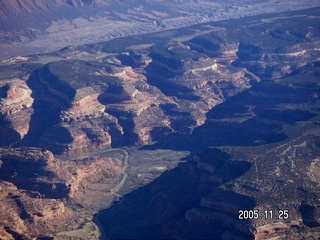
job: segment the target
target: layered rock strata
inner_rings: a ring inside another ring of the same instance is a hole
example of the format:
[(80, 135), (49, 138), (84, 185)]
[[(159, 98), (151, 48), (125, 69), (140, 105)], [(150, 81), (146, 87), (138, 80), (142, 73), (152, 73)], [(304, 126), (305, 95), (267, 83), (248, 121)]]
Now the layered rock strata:
[(0, 135), (3, 136), (0, 141), (0, 146), (2, 146), (15, 142), (22, 140), (28, 132), (30, 127), (29, 123), (33, 112), (32, 105), (34, 101), (31, 95), (32, 91), (22, 79), (7, 79), (1, 81), (0, 90), (0, 118), (3, 124), (1, 124), (0, 129)]
[[(92, 239), (97, 238), (97, 231), (93, 224), (86, 216), (92, 214), (103, 206), (107, 206), (114, 196), (109, 192), (118, 184), (121, 173), (121, 165), (109, 158), (98, 155), (72, 161), (56, 159), (52, 153), (44, 149), (32, 148), (2, 148), (0, 151), (0, 187), (1, 191), (0, 198), (2, 214), (0, 218), (0, 236), (6, 239), (32, 239), (36, 237), (51, 237), (61, 232), (84, 228), (83, 238)], [(91, 227), (91, 232), (89, 230), (87, 226)]]

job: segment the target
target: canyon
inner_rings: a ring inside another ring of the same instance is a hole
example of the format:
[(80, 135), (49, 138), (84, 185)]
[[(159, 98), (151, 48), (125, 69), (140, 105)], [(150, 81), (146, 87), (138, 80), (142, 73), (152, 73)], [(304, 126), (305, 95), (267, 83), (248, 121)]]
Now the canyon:
[[(320, 237), (320, 219), (319, 204), (320, 108), (319, 93), (320, 49), (319, 7), (303, 10), (260, 15), (214, 22), (207, 22), (187, 27), (120, 38), (104, 42), (78, 46), (69, 46), (54, 52), (7, 58), (0, 62), (0, 199), (1, 203), (0, 238), (9, 239), (120, 239), (271, 239), (277, 237), (281, 239), (316, 239)], [(53, 1), (74, 7), (103, 5), (107, 1)], [(239, 219), (239, 210), (259, 210), (261, 219)], [(265, 218), (264, 211), (278, 213), (281, 209), (289, 212), (289, 218)]]

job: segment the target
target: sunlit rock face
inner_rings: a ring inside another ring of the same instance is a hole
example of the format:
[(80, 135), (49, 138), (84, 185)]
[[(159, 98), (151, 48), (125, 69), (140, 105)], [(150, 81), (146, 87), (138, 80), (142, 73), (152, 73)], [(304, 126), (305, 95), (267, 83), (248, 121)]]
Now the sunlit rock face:
[(29, 129), (29, 124), (31, 117), (33, 113), (32, 105), (34, 100), (31, 96), (32, 92), (31, 90), (23, 80), (19, 79), (8, 79), (1, 82), (2, 85), (0, 89), (1, 98), (0, 103), (0, 117), (3, 123), (0, 127), (0, 131), (2, 136), (3, 136), (0, 141), (0, 145), (3, 146), (19, 141), (28, 133)]
[[(103, 54), (108, 48), (108, 44), (99, 44), (92, 47), (69, 47), (53, 54), (58, 60), (45, 64), (30, 72), (27, 80), (7, 79), (1, 82), (1, 117), (4, 123), (0, 128), (3, 133), (0, 138), (1, 145), (13, 144), (46, 147), (58, 155), (75, 156), (87, 152), (112, 147), (127, 146), (141, 146), (155, 143), (165, 135), (189, 132), (205, 123), (212, 108), (233, 96), (250, 88), (265, 79), (279, 79), (293, 73), (309, 62), (317, 60), (318, 29), (312, 27), (284, 30), (283, 26), (291, 25), (289, 20), (280, 21), (271, 20), (264, 23), (264, 29), (254, 24), (249, 28), (227, 28), (227, 22), (222, 22), (213, 32), (196, 36), (184, 41), (167, 41), (149, 45), (140, 50), (129, 50), (107, 56)], [(21, 62), (29, 62), (29, 58), (15, 58), (2, 62), (5, 67)], [(305, 20), (311, 27), (314, 23), (313, 18)], [(94, 54), (101, 60), (95, 61)], [(87, 57), (94, 60), (86, 61)]]
[[(98, 239), (99, 232), (91, 217), (101, 210), (110, 206), (114, 200), (121, 200), (105, 212), (96, 215), (102, 224), (98, 227), (110, 238), (132, 238), (149, 239), (164, 238), (209, 238), (216, 233), (217, 239), (266, 239), (310, 234), (315, 239), (319, 234), (318, 204), (319, 180), (319, 33), (319, 9), (210, 23), (187, 28), (117, 39), (112, 41), (82, 46), (68, 46), (54, 53), (10, 58), (0, 62), (0, 206), (6, 216), (0, 219), (0, 238), (72, 237), (76, 235), (88, 239)], [(239, 209), (257, 209), (263, 213), (267, 209), (290, 209), (290, 218), (287, 222), (264, 218), (241, 222), (238, 218)], [(68, 8), (92, 7), (100, 1), (67, 1)], [(189, 161), (173, 166), (171, 158), (176, 160), (182, 151)]]
[[(35, 148), (0, 148), (0, 171), (1, 175), (0, 180), (0, 188), (1, 192), (0, 197), (2, 215), (0, 219), (1, 226), (0, 231), (0, 236), (6, 239), (16, 239), (22, 238), (31, 239), (37, 236), (50, 237), (54, 233), (76, 229), (80, 227), (79, 222), (83, 223), (81, 209), (87, 209), (93, 213), (102, 207), (107, 205), (111, 195), (105, 191), (112, 189), (117, 183), (122, 168), (110, 158), (99, 156), (94, 156), (83, 159), (79, 161), (75, 160), (62, 160), (55, 158), (51, 152), (43, 149)], [(93, 239), (89, 235), (95, 232), (94, 226), (90, 225), (92, 231), (87, 237)], [(65, 222), (69, 223), (67, 228)], [(90, 185), (92, 189), (86, 187)]]

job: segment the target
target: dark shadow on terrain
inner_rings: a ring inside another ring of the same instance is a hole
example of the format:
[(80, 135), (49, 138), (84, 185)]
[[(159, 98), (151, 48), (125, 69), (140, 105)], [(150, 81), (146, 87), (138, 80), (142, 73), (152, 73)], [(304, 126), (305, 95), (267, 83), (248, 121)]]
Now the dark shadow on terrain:
[(176, 109), (176, 105), (174, 104), (160, 104), (160, 108), (163, 110), (164, 114), (170, 118), (170, 123), (171, 121), (170, 127), (176, 131), (180, 131), (185, 130), (187, 131), (190, 126), (195, 125), (196, 125), (196, 121), (193, 118), (190, 112), (181, 112)]
[[(155, 86), (159, 89), (167, 96), (174, 96), (180, 99), (191, 100), (195, 101), (201, 99), (195, 95), (193, 90), (175, 83), (174, 78), (179, 76), (183, 74), (182, 65), (183, 65), (182, 61), (174, 58), (174, 56), (164, 56), (158, 53), (151, 53), (150, 57), (154, 60), (145, 68), (147, 80), (149, 84)], [(165, 52), (164, 55), (169, 53)]]
[(7, 158), (4, 155), (1, 160), (2, 160), (2, 164), (0, 170), (0, 179), (6, 181), (11, 182), (16, 185), (18, 189), (21, 189), (40, 192), (40, 194), (44, 194), (46, 198), (60, 199), (65, 198), (69, 191), (65, 185), (61, 183), (55, 183), (55, 186), (53, 188), (53, 183), (47, 183), (37, 179), (40, 177), (53, 177), (52, 173), (43, 168), (47, 165), (43, 162), (39, 161), (35, 162), (30, 161), (21, 161), (9, 158)]
[(235, 67), (244, 67), (248, 69), (249, 71), (254, 73), (261, 78), (268, 77), (270, 77), (270, 75), (265, 73), (267, 72), (272, 73), (271, 69), (268, 71), (262, 68), (262, 66), (258, 64), (253, 64), (251, 63), (258, 62), (261, 57), (262, 53), (261, 54), (261, 49), (257, 46), (256, 45), (244, 42), (240, 42), (238, 48), (237, 55), (238, 57), (231, 65)]
[(230, 41), (229, 40), (227, 36), (221, 37), (214, 33), (210, 33), (199, 36), (198, 36), (184, 43), (189, 46), (189, 48), (197, 52), (205, 55), (211, 58), (220, 58), (222, 54), (221, 43), (226, 42)]
[(320, 224), (317, 219), (315, 213), (316, 208), (314, 206), (307, 204), (302, 203), (300, 207), (299, 206), (299, 211), (301, 215), (303, 223), (304, 224), (309, 227), (319, 227), (320, 225)]
[[(234, 193), (232, 183), (224, 184), (224, 189), (220, 188), (221, 183), (226, 183), (246, 173), (252, 167), (249, 163), (242, 161), (233, 161), (220, 151), (199, 153), (200, 162), (188, 161), (169, 171), (164, 172), (160, 177), (143, 187), (124, 196), (110, 208), (104, 211), (98, 216), (106, 238), (111, 239), (220, 239), (238, 239), (224, 236), (225, 231), (231, 229), (229, 233), (237, 233), (231, 224), (227, 227), (222, 222), (223, 217), (215, 221), (213, 216), (215, 211), (224, 212), (223, 205), (229, 203), (247, 210), (253, 209), (256, 205), (255, 199)], [(145, 147), (142, 149), (153, 149), (164, 148), (176, 150), (186, 150), (194, 152), (208, 146), (252, 146), (283, 141), (288, 137), (281, 129), (286, 125), (291, 125), (301, 121), (305, 121), (315, 116), (308, 108), (303, 110), (295, 108), (295, 104), (300, 106), (309, 104), (313, 101), (312, 96), (315, 87), (311, 85), (300, 86), (304, 76), (298, 76), (302, 78), (299, 84), (288, 81), (282, 85), (274, 81), (264, 80), (247, 91), (242, 93), (212, 109), (208, 112), (205, 124), (194, 129), (192, 133), (185, 131), (173, 132), (166, 128), (155, 128), (152, 133), (153, 139), (159, 142), (152, 146)], [(191, 90), (182, 88), (167, 80), (179, 76), (179, 64), (174, 61), (169, 62), (170, 57), (164, 57), (160, 55), (151, 55), (154, 61), (146, 69), (148, 82), (161, 90), (164, 94), (182, 99), (183, 94), (192, 94)], [(254, 61), (260, 50), (249, 44), (240, 44), (239, 56), (244, 61)], [(179, 113), (174, 110), (174, 106), (167, 105), (162, 108), (167, 115), (172, 116)], [(312, 211), (311, 218), (315, 218), (313, 209), (309, 207), (301, 207), (301, 212)], [(258, 76), (260, 70), (253, 65), (249, 70)], [(221, 209), (213, 209), (207, 205), (221, 203)], [(186, 220), (187, 212), (194, 209), (195, 214)], [(203, 198), (208, 199), (210, 204), (206, 205), (199, 203)], [(209, 44), (208, 48), (214, 51), (216, 46)], [(231, 214), (225, 214), (230, 218), (238, 219)], [(243, 239), (254, 239), (250, 235)], [(293, 109), (288, 109), (289, 104), (293, 105)], [(203, 45), (208, 45), (205, 41), (199, 43)], [(268, 69), (264, 73), (269, 74)]]
[[(0, 147), (9, 146), (9, 145), (19, 141), (21, 140), (21, 137), (19, 133), (14, 130), (10, 127), (10, 123), (6, 117), (9, 117), (5, 115), (0, 113)], [(8, 97), (7, 96), (7, 92), (10, 88), (10, 84), (7, 84), (2, 87), (0, 87), (0, 99)]]
[(115, 123), (105, 123), (109, 129), (108, 133), (109, 133), (112, 139), (111, 146), (114, 148), (120, 147), (128, 145), (131, 145), (137, 141), (138, 141), (138, 136), (134, 132), (134, 124), (133, 114), (129, 112), (123, 111), (116, 108), (111, 108), (112, 104), (115, 104), (130, 100), (131, 98), (128, 93), (126, 93), (121, 85), (116, 85), (110, 84), (107, 89), (104, 93), (99, 95), (97, 99), (101, 104), (105, 105), (109, 105), (105, 112), (117, 118), (119, 123), (124, 130), (124, 134), (120, 131)]
[(22, 239), (22, 240), (26, 239), (24, 236), (10, 229), (10, 227), (4, 227), (5, 231), (10, 234), (13, 235), (11, 236), (15, 238), (13, 239)]
[(54, 240), (54, 237), (41, 236), (36, 239), (38, 240)]
[(20, 197), (14, 197), (16, 203), (19, 208), (20, 210), (21, 208), (20, 218), (24, 220), (29, 219), (30, 219), (31, 215), (30, 217), (30, 214), (28, 214), (25, 208), (24, 207), (24, 206), (19, 198)]
[[(65, 150), (65, 146), (66, 146), (73, 141), (73, 138), (70, 133), (67, 129), (59, 125), (54, 125), (48, 129), (44, 132), (45, 136), (45, 140), (41, 139), (42, 141), (37, 145), (45, 148), (51, 151), (55, 154), (60, 154), (64, 152)], [(49, 139), (49, 142), (44, 141)]]
[[(209, 39), (206, 39), (202, 36), (199, 37), (196, 37), (192, 39), (189, 41), (190, 43), (198, 45), (207, 50), (212, 51), (219, 51), (220, 49), (220, 48), (219, 44), (216, 44), (211, 41), (209, 41), (213, 39), (207, 40)], [(211, 56), (209, 57), (213, 57), (215, 56)]]
[(119, 134), (117, 134), (116, 130), (112, 131), (116, 134), (116, 137), (118, 137), (118, 141), (114, 141), (112, 144), (112, 147), (127, 146), (133, 145), (139, 141), (139, 137), (134, 131), (135, 124), (134, 121), (134, 115), (131, 113), (126, 111), (122, 111), (117, 109), (106, 109), (106, 112), (111, 115), (117, 118), (118, 119), (118, 123), (122, 126), (124, 133), (120, 138)]
[(122, 65), (131, 66), (133, 68), (139, 67), (141, 64), (141, 55), (137, 54), (136, 55), (133, 51), (129, 51), (129, 55), (127, 54), (121, 54), (117, 55), (117, 57), (121, 62)]
[[(281, 129), (286, 125), (293, 125), (300, 121), (306, 121), (316, 115), (307, 109), (303, 110), (299, 109), (289, 109), (284, 105), (291, 104), (309, 104), (315, 101), (313, 94), (315, 90), (314, 83), (306, 81), (295, 82), (295, 75), (288, 78), (284, 78), (285, 84), (278, 83), (273, 81), (265, 80), (257, 84), (250, 89), (231, 98), (211, 109), (207, 114), (207, 119), (204, 124), (194, 129), (191, 135), (188, 131), (174, 132), (167, 132), (165, 136), (157, 139), (155, 134), (154, 139), (157, 143), (150, 146), (145, 146), (141, 149), (151, 149), (166, 148), (180, 150), (191, 150), (196, 152), (207, 146), (253, 146), (282, 141), (288, 138)], [(173, 113), (169, 105), (167, 111)], [(299, 71), (308, 70), (308, 66)], [(305, 77), (302, 74), (301, 78)]]
[(160, 141), (154, 145), (141, 147), (141, 149), (147, 149), (151, 150), (161, 148), (166, 148), (180, 150), (186, 150), (197, 151), (206, 146), (253, 146), (276, 142), (282, 141), (288, 138), (282, 131), (281, 133), (281, 128), (282, 124), (276, 123), (266, 123), (265, 120), (258, 116), (240, 123), (234, 122), (208, 121), (203, 125), (197, 128), (190, 134), (187, 132), (178, 132), (168, 133), (165, 139), (155, 139)]
[[(53, 98), (50, 93), (47, 86), (38, 79), (42, 78), (47, 79), (44, 81), (57, 81), (57, 79), (51, 79), (54, 77), (50, 75), (46, 75), (47, 71), (46, 69), (40, 69), (33, 72), (27, 82), (28, 86), (32, 91), (31, 97), (34, 98), (33, 106), (34, 112), (31, 117), (29, 130), (25, 137), (15, 146), (38, 146), (39, 141), (44, 132), (53, 127), (54, 125), (59, 123), (59, 119), (60, 113), (62, 109), (70, 107), (69, 102), (57, 98)], [(54, 153), (59, 154), (63, 152), (63, 150), (55, 149)], [(50, 150), (50, 146), (46, 146)]]
[[(237, 221), (237, 216), (229, 213), (225, 213), (223, 209), (211, 209), (200, 204), (202, 198), (208, 199), (214, 203), (219, 202), (223, 204), (231, 204), (243, 209), (253, 209), (256, 205), (255, 200), (228, 190), (223, 190), (219, 188), (220, 184), (227, 182), (242, 175), (250, 169), (251, 164), (244, 161), (235, 161), (231, 160), (229, 155), (217, 149), (206, 149), (199, 154), (200, 160), (216, 169), (213, 174), (221, 176), (222, 180), (218, 182), (209, 181), (210, 173), (197, 167), (197, 162), (191, 160), (180, 164), (176, 168), (165, 172), (154, 181), (144, 186), (125, 195), (117, 202), (99, 216), (99, 220), (103, 227), (102, 231), (107, 239), (222, 239), (223, 234), (229, 229), (236, 234), (245, 236), (245, 239), (253, 239), (252, 235), (245, 234), (232, 229)], [(202, 212), (209, 218), (205, 222), (201, 222), (197, 217), (186, 220), (186, 213), (190, 210)], [(216, 216), (227, 216), (225, 221), (230, 224), (229, 226)]]
[[(172, 134), (173, 130), (168, 127), (154, 127), (151, 131), (150, 133), (152, 137), (152, 139), (162, 142), (162, 141), (166, 141), (167, 137), (171, 134)], [(142, 149), (145, 148), (145, 147), (140, 148)], [(149, 147), (147, 146), (146, 146), (147, 149)]]
[(0, 117), (0, 147), (2, 147), (9, 146), (9, 145), (21, 140), (21, 138), (20, 134), (9, 127), (9, 123), (1, 116)]
[(121, 102), (130, 100), (131, 98), (129, 94), (124, 91), (123, 86), (119, 85), (114, 85), (110, 84), (107, 89), (103, 94), (99, 95), (98, 99), (101, 104), (105, 105), (117, 103), (121, 103)]

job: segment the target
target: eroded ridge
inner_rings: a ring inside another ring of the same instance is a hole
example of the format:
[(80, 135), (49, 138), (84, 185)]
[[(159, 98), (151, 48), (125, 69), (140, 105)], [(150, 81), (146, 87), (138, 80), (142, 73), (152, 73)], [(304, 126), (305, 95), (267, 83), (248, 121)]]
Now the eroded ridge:
[[(104, 235), (111, 238), (138, 238), (143, 239), (164, 238), (224, 238), (263, 239), (307, 236), (317, 238), (319, 234), (318, 188), (319, 142), (319, 8), (309, 10), (203, 24), (188, 28), (118, 39), (114, 41), (82, 46), (70, 46), (53, 53), (23, 57), (13, 57), (0, 63), (0, 140), (1, 150), (0, 183), (2, 190), (1, 201), (6, 217), (1, 219), (1, 238), (26, 238), (49, 237), (98, 239), (99, 232), (91, 217), (100, 211), (95, 220)], [(239, 219), (240, 210), (278, 213), (282, 210), (288, 210), (289, 218), (280, 220), (275, 218)]]

